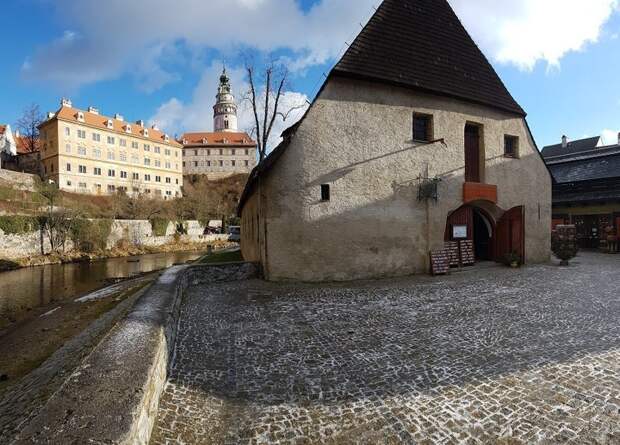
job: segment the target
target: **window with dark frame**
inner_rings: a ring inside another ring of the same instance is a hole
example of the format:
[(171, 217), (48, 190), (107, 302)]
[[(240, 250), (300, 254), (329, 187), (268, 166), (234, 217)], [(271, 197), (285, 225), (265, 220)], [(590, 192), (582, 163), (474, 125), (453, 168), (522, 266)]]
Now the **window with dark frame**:
[(427, 115), (413, 114), (413, 140), (427, 142), (431, 141), (432, 137), (432, 116)]
[(330, 201), (330, 185), (328, 184), (322, 184), (321, 187), (321, 201), (326, 202), (326, 201)]
[(504, 140), (504, 155), (507, 157), (518, 158), (518, 143), (519, 139), (515, 136), (505, 135)]

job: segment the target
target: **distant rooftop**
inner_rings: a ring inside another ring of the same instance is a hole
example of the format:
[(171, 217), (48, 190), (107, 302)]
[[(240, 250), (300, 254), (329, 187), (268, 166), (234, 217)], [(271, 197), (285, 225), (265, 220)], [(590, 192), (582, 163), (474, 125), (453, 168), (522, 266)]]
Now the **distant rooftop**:
[(575, 154), (590, 151), (599, 148), (601, 137), (599, 136), (589, 138), (572, 141), (567, 141), (566, 147), (561, 143), (544, 147), (542, 151), (542, 155), (546, 159), (557, 157), (570, 156)]
[(139, 137), (150, 140), (153, 142), (178, 146), (178, 143), (155, 125), (149, 127), (142, 121), (137, 121), (134, 123), (125, 121), (123, 115), (117, 114), (112, 117), (101, 115), (98, 109), (93, 107), (84, 110), (73, 107), (72, 102), (67, 99), (62, 99), (61, 104), (61, 108), (55, 113), (50, 113), (47, 120), (40, 124), (43, 126), (56, 119), (72, 122), (80, 123), (107, 131), (111, 131), (129, 136)]
[(256, 144), (248, 134), (244, 132), (195, 132), (191, 133), (185, 133), (179, 140), (180, 143), (186, 147), (217, 146), (222, 145), (250, 147), (254, 148)]
[(620, 178), (620, 144), (600, 146), (600, 137), (593, 137), (570, 142), (567, 140), (563, 143), (545, 147), (542, 152), (545, 161), (557, 184), (565, 184), (605, 179)]

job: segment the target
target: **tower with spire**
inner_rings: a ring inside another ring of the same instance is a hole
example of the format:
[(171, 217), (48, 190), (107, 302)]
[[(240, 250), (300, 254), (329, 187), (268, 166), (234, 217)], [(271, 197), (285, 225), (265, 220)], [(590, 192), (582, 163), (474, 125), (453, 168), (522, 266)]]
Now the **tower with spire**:
[(217, 100), (214, 106), (214, 123), (213, 127), (215, 132), (238, 132), (237, 119), (237, 107), (234, 96), (231, 89), (230, 80), (226, 72), (226, 68), (224, 67), (220, 79), (217, 96)]

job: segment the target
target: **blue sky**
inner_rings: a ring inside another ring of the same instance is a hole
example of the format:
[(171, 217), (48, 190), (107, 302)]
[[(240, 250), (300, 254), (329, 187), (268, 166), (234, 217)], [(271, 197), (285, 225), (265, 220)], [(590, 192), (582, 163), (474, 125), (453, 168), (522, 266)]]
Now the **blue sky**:
[[(3, 3), (3, 17), (20, 19), (4, 21), (5, 38), (0, 41), (3, 58), (0, 80), (3, 99), (0, 103), (0, 121), (13, 124), (27, 104), (38, 103), (43, 111), (55, 110), (61, 96), (69, 96), (78, 107), (97, 106), (106, 114), (120, 113), (130, 120), (144, 119), (155, 121), (171, 133), (210, 129), (213, 99), (218, 72), (225, 60), (238, 90), (245, 89), (242, 69), (244, 57), (286, 57), (292, 66), (288, 100), (294, 104), (312, 96), (326, 71), (333, 65), (345, 41), (352, 39), (380, 0), (156, 0), (106, 0), (8, 0)], [(470, 32), (491, 61), (511, 92), (529, 114), (528, 120), (539, 146), (558, 142), (564, 132), (572, 139), (605, 133), (610, 143), (620, 128), (620, 29), (620, 17), (617, 0), (545, 0), (516, 0), (507, 7), (505, 3), (488, 0), (450, 0), (453, 6)], [(278, 131), (291, 124), (280, 122)]]

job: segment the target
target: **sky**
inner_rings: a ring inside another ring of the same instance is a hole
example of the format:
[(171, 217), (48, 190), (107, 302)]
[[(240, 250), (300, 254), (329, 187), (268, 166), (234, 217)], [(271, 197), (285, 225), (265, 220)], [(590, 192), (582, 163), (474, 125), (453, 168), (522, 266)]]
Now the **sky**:
[[(278, 60), (287, 65), (290, 80), (283, 98), (284, 107), (296, 107), (312, 100), (329, 71), (370, 17), (381, 0), (3, 0), (4, 38), (0, 40), (0, 123), (14, 124), (28, 104), (37, 103), (44, 112), (57, 110), (61, 97), (69, 97), (78, 108), (97, 107), (105, 115), (119, 113), (133, 121), (141, 119), (156, 123), (170, 134), (212, 130), (212, 111), (219, 74), (225, 63), (238, 97), (248, 89), (243, 68), (246, 61)], [(572, 139), (603, 134), (605, 143), (616, 143), (620, 125), (620, 0), (448, 0), (518, 102), (528, 113), (528, 120), (539, 147), (560, 142), (563, 133)], [(240, 104), (240, 128), (246, 130), (252, 126), (249, 106)], [(273, 134), (278, 134), (304, 113), (300, 108), (286, 120), (277, 122)]]

